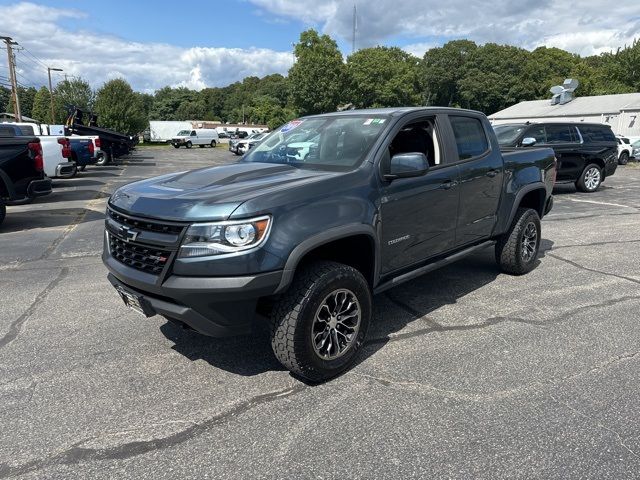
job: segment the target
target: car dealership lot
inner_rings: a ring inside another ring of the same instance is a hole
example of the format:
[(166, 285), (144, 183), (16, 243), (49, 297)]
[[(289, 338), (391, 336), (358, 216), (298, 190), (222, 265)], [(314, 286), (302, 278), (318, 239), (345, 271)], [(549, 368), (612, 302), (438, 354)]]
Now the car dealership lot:
[(108, 281), (101, 261), (103, 214), (107, 197), (119, 185), (150, 176), (237, 160), (225, 149), (140, 148), (120, 165), (90, 168), (77, 178), (54, 182), (54, 193), (30, 205), (10, 208), (0, 234), (0, 285), (3, 291), (0, 324), (0, 477), (45, 478), (399, 478), (411, 476), (465, 478), (540, 477), (635, 478), (640, 473), (640, 377), (637, 373), (640, 359), (640, 168), (622, 167), (594, 194), (579, 194), (567, 185), (557, 188), (554, 209), (543, 222), (543, 254), (537, 269), (522, 278), (499, 274), (490, 249), (376, 297), (374, 325), (359, 365), (339, 378), (319, 386), (305, 385), (289, 375), (273, 357), (265, 331), (251, 337), (212, 339), (179, 329), (158, 316), (148, 320), (125, 308)]

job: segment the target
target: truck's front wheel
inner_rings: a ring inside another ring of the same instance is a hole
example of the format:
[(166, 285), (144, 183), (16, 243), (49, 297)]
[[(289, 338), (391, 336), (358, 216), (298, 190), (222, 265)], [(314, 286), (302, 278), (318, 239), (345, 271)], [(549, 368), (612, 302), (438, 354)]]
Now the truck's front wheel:
[(504, 272), (515, 275), (521, 275), (527, 273), (535, 268), (537, 258), (541, 239), (541, 222), (538, 214), (534, 209), (518, 208), (509, 231), (498, 239), (495, 252), (496, 256), (496, 261)]
[(326, 380), (338, 375), (351, 366), (364, 342), (370, 321), (372, 305), (371, 291), (365, 279), (360, 272), (349, 266), (335, 262), (319, 261), (302, 268), (297, 274), (290, 288), (275, 304), (272, 313), (271, 344), (276, 357), (290, 371), (306, 379), (316, 382)]

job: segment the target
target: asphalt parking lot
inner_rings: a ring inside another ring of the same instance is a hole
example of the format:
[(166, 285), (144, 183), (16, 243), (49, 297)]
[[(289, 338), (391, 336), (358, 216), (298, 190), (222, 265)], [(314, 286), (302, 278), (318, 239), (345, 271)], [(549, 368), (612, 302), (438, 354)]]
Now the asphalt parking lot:
[(624, 166), (594, 194), (575, 193), (573, 187), (558, 187), (553, 211), (543, 222), (543, 251), (538, 268), (522, 278), (499, 274), (491, 249), (376, 297), (374, 325), (358, 366), (338, 379), (313, 387), (291, 377), (273, 357), (266, 334), (219, 340), (184, 331), (158, 317), (147, 320), (126, 308), (108, 282), (100, 259), (106, 198), (119, 185), (154, 175), (234, 161), (225, 148), (181, 150), (142, 147), (119, 165), (90, 168), (75, 179), (56, 181), (54, 193), (30, 205), (10, 208), (0, 234), (0, 478), (217, 478), (595, 478), (640, 478), (640, 167)]

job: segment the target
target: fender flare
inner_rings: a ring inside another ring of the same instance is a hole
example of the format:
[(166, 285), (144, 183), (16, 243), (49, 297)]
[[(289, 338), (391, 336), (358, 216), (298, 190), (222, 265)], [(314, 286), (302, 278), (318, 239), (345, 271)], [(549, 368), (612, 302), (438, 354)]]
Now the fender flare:
[[(512, 205), (508, 223), (505, 226), (507, 230), (512, 223), (518, 208), (524, 196), (532, 191), (543, 189), (545, 193), (545, 199), (546, 197), (546, 185), (542, 182), (535, 182), (535, 183), (527, 185), (521, 189), (517, 194)], [(544, 203), (541, 208), (544, 213)]]
[(4, 171), (0, 169), (0, 181), (6, 188), (9, 200), (14, 199), (16, 195), (13, 183), (10, 178)]
[(281, 281), (274, 293), (276, 294), (281, 293), (288, 288), (292, 281), (296, 270), (300, 262), (306, 254), (319, 247), (328, 243), (357, 235), (365, 235), (369, 237), (373, 243), (374, 249), (374, 282), (378, 275), (379, 257), (379, 250), (376, 232), (373, 226), (365, 224), (349, 224), (344, 226), (335, 227), (323, 232), (317, 234), (305, 240), (294, 248), (287, 259), (282, 275)]

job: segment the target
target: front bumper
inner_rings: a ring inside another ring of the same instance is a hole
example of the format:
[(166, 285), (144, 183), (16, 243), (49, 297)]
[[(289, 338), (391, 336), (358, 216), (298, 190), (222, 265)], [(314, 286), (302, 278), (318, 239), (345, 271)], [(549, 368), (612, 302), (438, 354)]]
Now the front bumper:
[(141, 297), (149, 310), (150, 315), (158, 314), (181, 322), (202, 334), (214, 337), (223, 337), (250, 333), (253, 329), (256, 316), (256, 306), (259, 298), (271, 295), (276, 291), (282, 277), (282, 271), (269, 272), (248, 276), (226, 277), (192, 277), (169, 275), (161, 282), (158, 277), (124, 265), (110, 255), (106, 244), (103, 259), (109, 271), (108, 278), (114, 287), (123, 288)]

